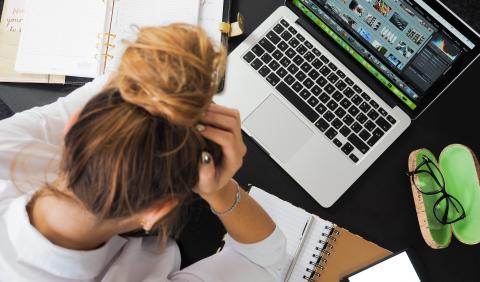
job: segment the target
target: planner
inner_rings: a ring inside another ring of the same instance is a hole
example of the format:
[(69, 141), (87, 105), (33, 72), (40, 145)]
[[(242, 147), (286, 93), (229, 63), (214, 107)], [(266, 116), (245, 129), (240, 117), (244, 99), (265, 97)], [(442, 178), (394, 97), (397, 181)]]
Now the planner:
[(287, 262), (283, 270), (284, 281), (300, 282), (311, 281), (337, 282), (348, 275), (364, 267), (391, 255), (391, 252), (354, 234), (349, 231), (293, 205), (256, 187), (252, 187), (249, 193), (265, 210), (272, 218), (285, 235), (287, 239)]
[(46, 74), (54, 74), (93, 78), (103, 73), (115, 70), (121, 56), (126, 48), (125, 42), (135, 40), (135, 35), (139, 28), (147, 26), (158, 26), (176, 22), (187, 23), (197, 25), (199, 18), (200, 0), (183, 0), (169, 1), (147, 0), (27, 0), (26, 7), (26, 13), (15, 66), (15, 71), (23, 73)]

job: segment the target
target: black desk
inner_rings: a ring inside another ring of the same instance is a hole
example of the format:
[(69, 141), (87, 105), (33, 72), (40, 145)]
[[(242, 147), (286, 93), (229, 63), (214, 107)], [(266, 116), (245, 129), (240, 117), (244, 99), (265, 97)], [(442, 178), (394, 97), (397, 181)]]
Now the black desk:
[[(476, 85), (480, 68), (480, 62), (477, 62), (422, 116), (413, 124), (351, 188), (332, 208), (323, 209), (294, 181), (250, 140), (246, 140), (249, 150), (244, 166), (238, 174), (237, 179), (244, 185), (251, 183), (268, 191), (326, 219), (330, 220), (392, 251), (398, 251), (408, 247), (413, 248), (420, 260), (418, 266), (425, 270), (420, 274), (425, 281), (480, 281), (480, 246), (465, 246), (454, 239), (446, 250), (432, 250), (422, 241), (408, 180), (405, 175), (408, 155), (412, 150), (423, 147), (430, 148), (437, 156), (445, 146), (452, 143), (462, 143), (472, 148), (476, 153), (480, 154), (479, 138), (477, 133), (478, 123), (479, 94)], [(216, 218), (212, 216), (202, 203), (193, 206), (194, 215), (190, 223), (185, 229), (180, 240), (185, 265), (215, 252), (224, 231)], [(0, 97), (16, 111), (48, 103), (70, 92), (74, 88), (59, 86), (32, 86), (0, 84)], [(234, 11), (241, 11), (246, 19), (246, 30), (248, 34), (284, 2), (279, 0), (265, 0), (261, 1), (234, 1)], [(454, 8), (465, 20), (474, 19), (480, 7), (479, 2), (474, 0), (457, 2), (449, 0), (445, 2), (459, 6)], [(243, 38), (232, 40), (231, 48), (235, 47)], [(474, 27), (480, 28), (480, 22), (475, 22)]]

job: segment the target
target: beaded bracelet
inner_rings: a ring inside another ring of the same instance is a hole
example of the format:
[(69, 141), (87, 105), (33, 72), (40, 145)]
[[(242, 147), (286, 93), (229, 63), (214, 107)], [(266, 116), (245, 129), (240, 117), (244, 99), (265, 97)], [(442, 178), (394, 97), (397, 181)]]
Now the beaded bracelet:
[(222, 216), (231, 212), (239, 205), (241, 198), (240, 187), (238, 183), (238, 182), (233, 179), (231, 179), (234, 183), (237, 189), (235, 201), (231, 207), (225, 211), (221, 212), (218, 212), (214, 210), (214, 209), (210, 207), (212, 213), (218, 216)]

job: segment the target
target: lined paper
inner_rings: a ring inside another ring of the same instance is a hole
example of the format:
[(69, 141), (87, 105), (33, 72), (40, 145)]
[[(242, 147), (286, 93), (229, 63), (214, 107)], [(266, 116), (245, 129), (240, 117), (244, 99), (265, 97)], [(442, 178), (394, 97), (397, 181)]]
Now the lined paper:
[[(252, 187), (248, 194), (257, 201), (271, 217), (287, 238), (287, 247), (288, 263), (284, 269), (283, 277), (285, 277), (294, 255), (300, 243), (300, 239), (305, 226), (312, 215), (301, 208), (296, 207), (290, 203), (268, 193), (257, 187)], [(324, 227), (331, 227), (332, 223), (315, 216), (303, 246), (296, 261), (291, 275), (289, 281), (306, 281), (302, 279), (309, 262), (312, 258), (312, 254), (320, 252), (315, 250), (315, 247), (320, 246), (319, 241), (321, 238), (321, 234), (328, 230)]]

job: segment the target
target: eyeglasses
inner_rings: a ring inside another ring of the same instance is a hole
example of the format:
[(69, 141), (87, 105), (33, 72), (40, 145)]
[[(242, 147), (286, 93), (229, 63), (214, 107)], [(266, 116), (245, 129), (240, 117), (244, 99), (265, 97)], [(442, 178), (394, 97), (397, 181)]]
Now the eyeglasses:
[[(453, 223), (461, 220), (466, 217), (465, 211), (462, 205), (455, 197), (447, 193), (444, 176), (435, 163), (426, 156), (423, 156), (423, 161), (418, 165), (414, 171), (407, 173), (417, 190), (423, 194), (433, 196), (433, 195), (442, 194), (434, 204), (433, 209), (435, 218), (444, 225)], [(429, 183), (433, 183), (433, 185), (420, 185), (423, 184), (427, 184)], [(433, 180), (427, 182), (426, 179)], [(422, 176), (424, 177), (416, 177), (414, 176)], [(422, 178), (425, 183), (422, 183)]]

